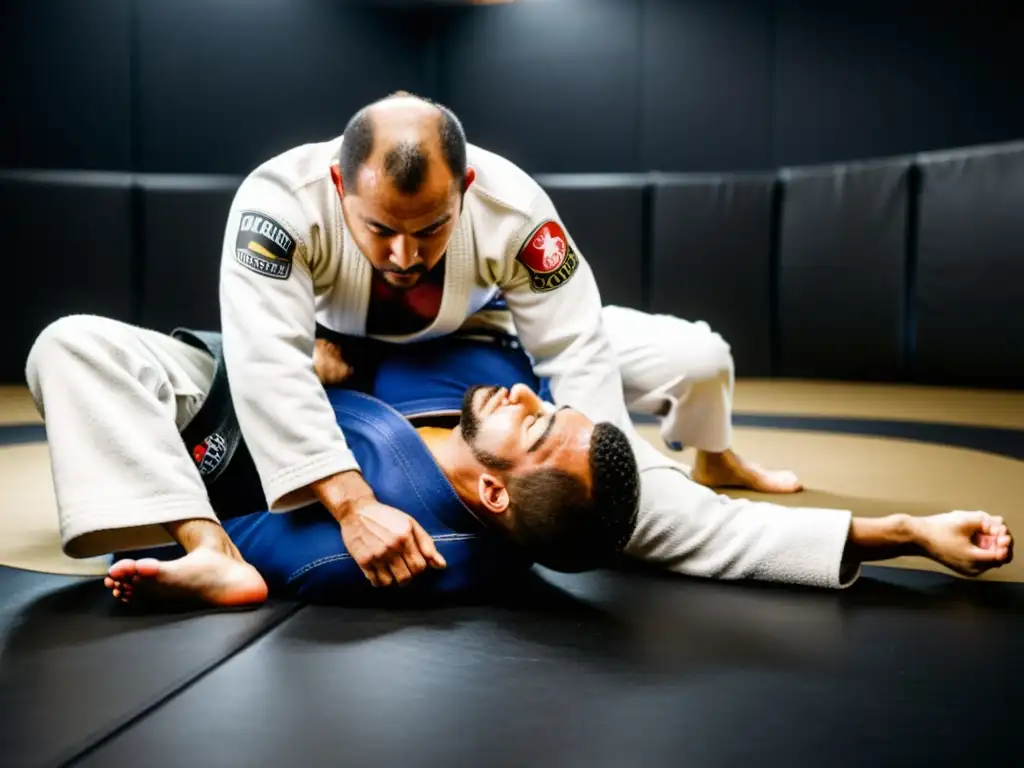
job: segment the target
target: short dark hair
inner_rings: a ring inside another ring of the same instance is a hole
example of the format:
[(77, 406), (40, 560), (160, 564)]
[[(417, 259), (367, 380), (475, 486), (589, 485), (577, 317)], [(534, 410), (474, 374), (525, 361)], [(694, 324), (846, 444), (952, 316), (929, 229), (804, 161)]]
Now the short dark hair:
[[(342, 182), (346, 189), (354, 190), (358, 173), (371, 154), (374, 145), (373, 104), (361, 109), (351, 118), (344, 131), (339, 163)], [(461, 185), (467, 171), (467, 141), (461, 122), (449, 108), (425, 98), (401, 90), (386, 98), (411, 97), (426, 102), (438, 110), (440, 119), (439, 134), (443, 157), (454, 179)], [(425, 179), (428, 158), (423, 146), (403, 142), (388, 150), (385, 160), (385, 168), (388, 175), (403, 194), (416, 194)]]
[(537, 563), (557, 571), (578, 572), (611, 565), (629, 542), (636, 524), (640, 494), (640, 482), (637, 462), (628, 438), (623, 431), (606, 421), (595, 425), (589, 446), (590, 492), (579, 478), (557, 469), (543, 469), (523, 475), (513, 475), (508, 482), (511, 538)]

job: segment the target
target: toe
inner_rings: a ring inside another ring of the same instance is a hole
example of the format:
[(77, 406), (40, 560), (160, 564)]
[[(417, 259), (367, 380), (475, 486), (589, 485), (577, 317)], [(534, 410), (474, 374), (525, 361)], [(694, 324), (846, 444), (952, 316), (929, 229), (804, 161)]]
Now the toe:
[(109, 576), (114, 579), (120, 581), (125, 579), (134, 573), (136, 565), (135, 560), (125, 559), (112, 564), (108, 572)]
[(136, 565), (138, 576), (148, 578), (154, 578), (159, 574), (161, 566), (161, 562), (155, 559), (147, 558), (138, 561)]

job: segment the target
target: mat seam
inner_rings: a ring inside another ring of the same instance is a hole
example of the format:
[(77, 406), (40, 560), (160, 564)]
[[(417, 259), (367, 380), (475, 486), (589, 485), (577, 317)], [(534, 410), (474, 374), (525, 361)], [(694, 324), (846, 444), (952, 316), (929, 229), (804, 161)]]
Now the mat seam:
[(281, 617), (269, 623), (266, 627), (241, 641), (220, 658), (203, 667), (199, 671), (173, 683), (151, 699), (149, 703), (144, 705), (125, 717), (97, 737), (91, 736), (83, 740), (89, 742), (84, 746), (72, 748), (70, 755), (59, 759), (55, 764), (61, 768), (75, 765), (137, 724), (150, 714), (177, 697), (197, 683), (302, 611), (307, 605), (298, 604), (284, 611)]

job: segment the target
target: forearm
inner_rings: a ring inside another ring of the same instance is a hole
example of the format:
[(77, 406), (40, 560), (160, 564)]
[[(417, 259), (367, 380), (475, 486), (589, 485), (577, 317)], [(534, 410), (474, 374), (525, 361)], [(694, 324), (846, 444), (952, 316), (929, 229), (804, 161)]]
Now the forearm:
[(692, 481), (679, 469), (655, 468), (642, 472), (641, 507), (636, 527), (625, 554), (676, 573), (702, 578), (756, 580), (831, 588), (843, 588), (856, 579), (856, 568), (845, 568), (841, 558), (848, 542), (852, 516), (849, 511), (817, 508), (794, 508), (721, 495)]
[(858, 563), (890, 559), (904, 556), (921, 555), (921, 550), (914, 521), (911, 516), (903, 514), (896, 514), (880, 518), (870, 518), (856, 517), (852, 519), (847, 545), (844, 551), (843, 559), (845, 563)]
[(375, 498), (372, 490), (359, 471), (347, 471), (332, 475), (310, 485), (311, 489), (330, 514), (340, 523), (357, 508), (361, 502), (371, 501)]
[(312, 278), (305, 268), (296, 268), (287, 281), (272, 281), (241, 268), (228, 253), (223, 262), (221, 296), (223, 351), (236, 418), (260, 476), (270, 511), (285, 511), (313, 503), (317, 498), (312, 485), (344, 472), (360, 469), (337, 424), (334, 410), (312, 367), (315, 322)]

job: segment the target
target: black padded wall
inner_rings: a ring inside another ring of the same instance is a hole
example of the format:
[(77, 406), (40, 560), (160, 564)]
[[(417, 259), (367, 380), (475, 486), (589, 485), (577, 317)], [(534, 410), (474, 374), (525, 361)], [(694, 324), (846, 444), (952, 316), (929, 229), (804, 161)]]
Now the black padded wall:
[(225, 226), (230, 205), (241, 178), (228, 176), (206, 176), (202, 177), (153, 175), (140, 177), (137, 182), (141, 216), (137, 222), (140, 232), (141, 255), (140, 259), (141, 285), (139, 321), (142, 325), (166, 332), (180, 326), (204, 329), (219, 329), (218, 277)]
[(1019, 44), (1024, 31), (1024, 8), (1012, 0), (932, 0), (926, 3), (903, 0), (774, 0), (775, 12), (773, 102), (774, 165), (802, 165), (873, 158), (1020, 138), (1024, 135), (1024, 100), (1019, 98), (1019, 75), (1024, 69), (1024, 52)]
[(504, 155), (531, 173), (626, 172), (640, 169), (640, 4), (633, 0), (556, 0), (481, 7), (466, 6), (452, 9), (445, 30), (441, 75), (443, 98), (461, 118), (472, 141)]
[(552, 200), (570, 235), (592, 267), (600, 290), (603, 303), (642, 309), (646, 307), (646, 252), (647, 234), (645, 177), (615, 176), (588, 176), (579, 177), (567, 176), (539, 176), (538, 180)]
[(910, 161), (903, 158), (867, 164), (786, 170), (782, 175), (782, 200), (779, 239), (777, 373), (781, 375), (876, 380), (893, 380), (903, 376), (906, 335), (907, 262)]
[(1024, 143), (963, 151), (927, 154), (917, 158), (922, 172), (917, 257), (917, 306), (915, 372), (918, 379), (933, 383), (971, 385), (1024, 386)]
[(340, 3), (311, 0), (268, 0), (257, 3), (226, 3), (203, 0), (148, 0), (136, 3), (138, 53), (136, 103), (139, 170), (149, 172), (243, 174), (270, 157), (299, 144), (323, 140), (339, 135), (354, 110), (398, 88), (437, 96), (427, 78), (431, 71), (426, 65), (430, 20), (417, 10), (366, 3)]
[(131, 0), (90, 0), (86, 3), (63, 0), (3, 0), (0, 9), (0, 167), (50, 169), (129, 170), (132, 150), (131, 109)]
[(208, 2), (204, 0), (8, 0), (0, 5), (0, 103), (6, 118), (0, 126), (0, 164), (8, 166), (188, 173), (242, 173), (270, 155), (296, 144), (336, 135), (354, 108), (400, 87), (452, 103), (476, 142), (509, 155), (533, 173), (723, 172), (855, 159), (1021, 138), (1024, 134), (1024, 102), (1016, 97), (1024, 14), (1011, 0), (936, 0), (925, 9), (910, 0), (762, 0), (550, 0), (483, 6), (443, 0), (267, 0), (257, 3)]
[(704, 320), (730, 344), (738, 376), (767, 376), (771, 368), (771, 304), (772, 288), (771, 255), (775, 178), (769, 174), (768, 175), (664, 177), (654, 183), (652, 202), (650, 269), (650, 311), (674, 315), (693, 321)]
[(5, 331), (0, 337), (0, 381), (23, 382), (26, 357), (35, 337), (49, 323), (65, 315), (81, 313), (100, 314), (130, 322), (134, 315), (136, 270), (132, 244), (132, 195), (129, 176), (120, 174), (7, 171), (0, 174), (0, 208), (2, 212), (6, 269), (0, 282), (0, 323)]
[(642, 81), (640, 85), (642, 140), (641, 170), (716, 172), (771, 168), (774, 164), (772, 156), (772, 3), (743, 0), (632, 0), (642, 11)]

